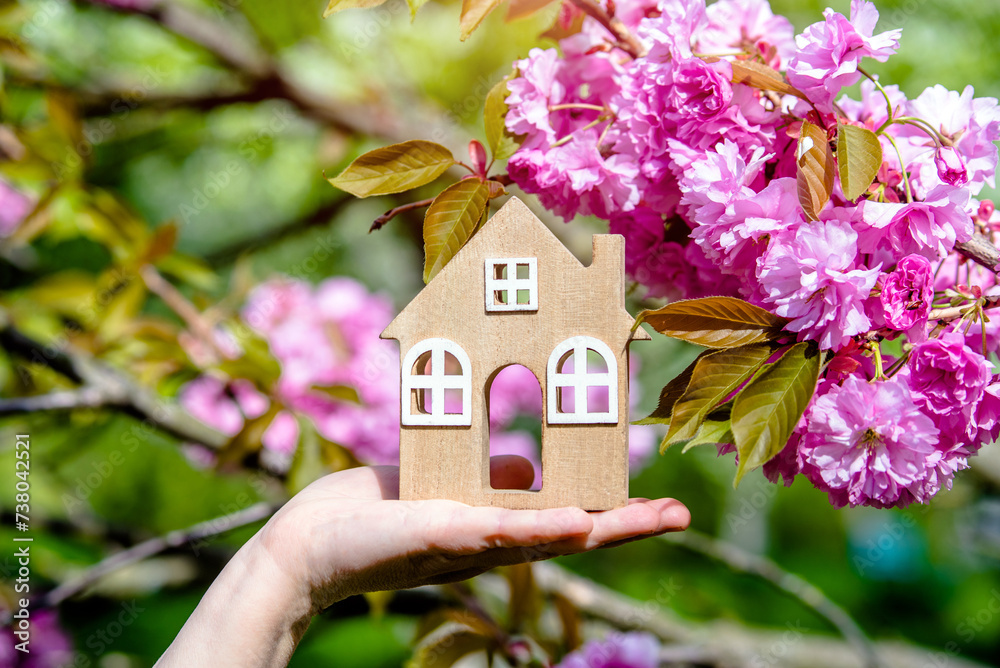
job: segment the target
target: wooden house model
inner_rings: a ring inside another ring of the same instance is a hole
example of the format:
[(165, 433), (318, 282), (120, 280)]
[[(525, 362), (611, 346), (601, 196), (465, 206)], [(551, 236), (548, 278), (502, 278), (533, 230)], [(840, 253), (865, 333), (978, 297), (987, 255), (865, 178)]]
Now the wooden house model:
[[(628, 344), (634, 339), (650, 339), (642, 329), (630, 334), (634, 320), (624, 308), (624, 238), (619, 235), (594, 235), (592, 265), (584, 267), (522, 202), (512, 197), (390, 324), (380, 336), (401, 343), (400, 499), (451, 499), (469, 504), (521, 508), (576, 506), (592, 511), (626, 506), (628, 494)], [(496, 490), (491, 487), (489, 468), (489, 390), (496, 373), (510, 364), (521, 364), (533, 372), (543, 392), (541, 439), (542, 482), (540, 491)]]

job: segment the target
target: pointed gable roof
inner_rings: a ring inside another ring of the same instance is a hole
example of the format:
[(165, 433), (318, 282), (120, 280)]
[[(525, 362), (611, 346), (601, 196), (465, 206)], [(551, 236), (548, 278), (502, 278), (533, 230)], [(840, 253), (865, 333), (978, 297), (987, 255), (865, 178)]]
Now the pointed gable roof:
[[(488, 257), (509, 257), (542, 256), (558, 271), (583, 276), (588, 267), (583, 265), (520, 199), (512, 197), (467, 243), (389, 324), (381, 334), (381, 338), (400, 340), (403, 334), (414, 330), (414, 315), (426, 312), (424, 308), (446, 302), (455, 296), (449, 293), (464, 275), (474, 277), (477, 294), (482, 291), (483, 262)], [(607, 304), (608, 310), (621, 310), (623, 326), (630, 328), (634, 320), (624, 308), (624, 303)], [(634, 333), (633, 340), (648, 339), (648, 335), (641, 328)], [(480, 293), (477, 300), (482, 310), (483, 297)], [(567, 280), (572, 280), (573, 276), (567, 276)]]

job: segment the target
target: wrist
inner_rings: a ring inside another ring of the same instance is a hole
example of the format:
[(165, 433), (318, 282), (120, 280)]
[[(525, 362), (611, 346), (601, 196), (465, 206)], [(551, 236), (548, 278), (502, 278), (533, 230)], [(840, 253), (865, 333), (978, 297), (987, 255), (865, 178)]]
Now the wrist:
[(285, 666), (308, 626), (312, 613), (309, 592), (280, 568), (255, 535), (233, 557), (209, 589), (171, 646), (158, 663), (157, 667), (244, 666), (259, 668)]

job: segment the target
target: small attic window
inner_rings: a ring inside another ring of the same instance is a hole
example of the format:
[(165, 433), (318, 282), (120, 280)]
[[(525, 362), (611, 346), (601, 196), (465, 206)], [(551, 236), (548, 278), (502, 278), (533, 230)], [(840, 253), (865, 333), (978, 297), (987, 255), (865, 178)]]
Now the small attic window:
[(485, 307), (487, 312), (538, 311), (537, 258), (488, 258), (485, 262)]

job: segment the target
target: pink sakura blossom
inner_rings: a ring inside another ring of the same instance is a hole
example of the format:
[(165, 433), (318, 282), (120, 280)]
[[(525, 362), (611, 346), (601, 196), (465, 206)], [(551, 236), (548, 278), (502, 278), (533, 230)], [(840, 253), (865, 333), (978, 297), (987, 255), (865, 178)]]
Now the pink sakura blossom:
[(957, 186), (965, 186), (968, 182), (968, 171), (963, 159), (953, 146), (945, 146), (938, 149), (934, 155), (935, 166), (940, 180), (948, 185)]
[(970, 239), (974, 231), (972, 218), (967, 211), (969, 191), (942, 184), (930, 192), (924, 200), (907, 203), (887, 203), (865, 200), (860, 206), (862, 221), (858, 224), (859, 238), (858, 244), (862, 252), (875, 254), (877, 261), (885, 261), (903, 255), (918, 254), (932, 261), (944, 259), (957, 242), (963, 242)]
[(913, 500), (924, 502), (932, 492), (924, 486), (927, 475), (927, 459), (934, 456), (938, 431), (932, 420), (920, 411), (905, 383), (897, 379), (871, 383), (857, 376), (849, 376), (840, 386), (834, 385), (824, 394), (815, 399), (806, 416), (808, 429), (800, 449), (805, 473), (817, 487), (827, 492), (833, 505), (868, 505), (878, 507), (904, 506)]
[(772, 180), (763, 190), (748, 197), (738, 197), (729, 202), (721, 215), (713, 215), (715, 207), (703, 207), (698, 209), (694, 216), (695, 225), (691, 236), (710, 259), (717, 263), (723, 271), (736, 275), (745, 280), (748, 291), (754, 288), (754, 278), (759, 258), (764, 254), (770, 236), (798, 225), (802, 220), (801, 208), (798, 201), (796, 182), (792, 179), (785, 178)]
[(845, 345), (852, 336), (868, 331), (871, 325), (862, 305), (878, 278), (878, 269), (856, 268), (856, 235), (847, 222), (833, 219), (799, 226), (774, 241), (763, 259), (759, 278), (766, 302), (775, 305), (775, 313), (791, 319), (787, 329), (798, 332), (800, 340), (808, 338), (817, 341), (821, 349), (836, 349)]
[(852, 0), (850, 20), (828, 8), (824, 13), (825, 20), (811, 25), (796, 38), (797, 49), (791, 58), (786, 73), (790, 83), (801, 91), (821, 110), (831, 111), (833, 101), (843, 88), (854, 84), (862, 77), (857, 68), (864, 57), (871, 57), (883, 63), (897, 50), (901, 31), (897, 29), (874, 35), (874, 30), (879, 15), (873, 3), (866, 0)]
[[(707, 7), (707, 24), (696, 36), (698, 53), (730, 55), (734, 50), (746, 49), (765, 58), (770, 66), (776, 69), (783, 69), (783, 65), (795, 51), (794, 28), (787, 18), (773, 13), (767, 0), (721, 0)], [(771, 57), (772, 47), (775, 53)]]
[(568, 221), (578, 214), (591, 214), (606, 218), (618, 211), (629, 211), (639, 203), (639, 193), (636, 181), (638, 169), (634, 162), (618, 154), (606, 158), (598, 151), (596, 130), (579, 133), (579, 138), (558, 147), (545, 149), (520, 148), (508, 161), (508, 172), (513, 182), (526, 192), (536, 194), (544, 206)]
[[(293, 412), (310, 418), (322, 436), (351, 450), (363, 462), (390, 463), (398, 459), (398, 355), (394, 343), (377, 338), (391, 319), (394, 310), (386, 299), (369, 293), (362, 285), (350, 279), (332, 278), (315, 287), (299, 281), (279, 280), (261, 284), (251, 295), (243, 311), (243, 319), (265, 338), (282, 367), (273, 395), (290, 410), (278, 411), (261, 437), (266, 454), (278, 468), (287, 466), (299, 440), (299, 427)], [(184, 386), (178, 400), (196, 417), (232, 437), (241, 430), (246, 420), (258, 419), (271, 407), (271, 400), (249, 381), (237, 378), (227, 383), (212, 376), (202, 376)], [(346, 386), (357, 392), (358, 402), (335, 398), (323, 392), (323, 387)]]
[(737, 199), (751, 198), (764, 187), (763, 168), (773, 154), (765, 154), (764, 147), (756, 147), (746, 158), (738, 145), (729, 140), (724, 140), (711, 149), (704, 151), (693, 151), (678, 141), (671, 141), (671, 154), (678, 167), (678, 182), (683, 194), (680, 208), (692, 219), (710, 220), (723, 214), (730, 203)]
[[(56, 610), (52, 609), (38, 609), (31, 612), (30, 623), (31, 637), (27, 652), (19, 650), (17, 646), (24, 640), (15, 636), (12, 628), (7, 625), (0, 629), (0, 665), (16, 668), (61, 668), (76, 664), (81, 655), (74, 654), (73, 645), (70, 635), (60, 626)], [(10, 611), (5, 609), (5, 604), (0, 610), (10, 616)]]
[(926, 121), (929, 126), (940, 133), (946, 142), (946, 155), (941, 157), (949, 167), (942, 176), (937, 160), (939, 151), (935, 140), (928, 136), (927, 132), (916, 126), (904, 126), (898, 132), (907, 139), (904, 146), (913, 157), (917, 194), (921, 196), (941, 183), (956, 185), (945, 178), (950, 173), (956, 177), (960, 162), (965, 168), (967, 183), (963, 184), (974, 197), (986, 185), (995, 186), (994, 176), (998, 162), (998, 153), (994, 142), (1000, 139), (1000, 109), (995, 98), (975, 98), (973, 88), (968, 85), (961, 94), (937, 85), (926, 89), (919, 97), (907, 103), (906, 113)]
[(881, 285), (880, 302), (882, 309), (882, 316), (886, 325), (894, 330), (905, 331), (917, 326), (921, 327), (926, 324), (934, 296), (933, 279), (933, 270), (930, 264), (924, 257), (917, 255), (908, 255), (899, 261), (894, 271), (886, 275)]
[(661, 15), (641, 23), (637, 31), (638, 35), (649, 47), (648, 57), (663, 62), (675, 59), (687, 59), (693, 56), (691, 45), (697, 33), (707, 25), (706, 0), (671, 0), (665, 2), (661, 0), (657, 7)]
[[(626, 242), (626, 273), (632, 279), (649, 288), (645, 296), (655, 298), (664, 297), (672, 300), (686, 297), (690, 269), (684, 257), (684, 248), (676, 242), (666, 240), (666, 225), (663, 216), (647, 208), (641, 207), (631, 212), (614, 217), (609, 224), (609, 232), (624, 235)], [(682, 222), (674, 219), (671, 224), (684, 226)]]
[(659, 658), (660, 645), (656, 638), (648, 633), (630, 632), (632, 633), (613, 633), (602, 640), (590, 640), (579, 649), (569, 654), (558, 664), (556, 668), (655, 668), (660, 665)]
[(31, 198), (11, 186), (4, 180), (0, 178), (0, 239), (9, 236), (32, 211), (34, 204)]
[(968, 347), (961, 332), (952, 330), (915, 346), (909, 358), (910, 385), (915, 397), (929, 414), (944, 417), (960, 415), (965, 419), (972, 415), (992, 379), (991, 365), (985, 358)]

